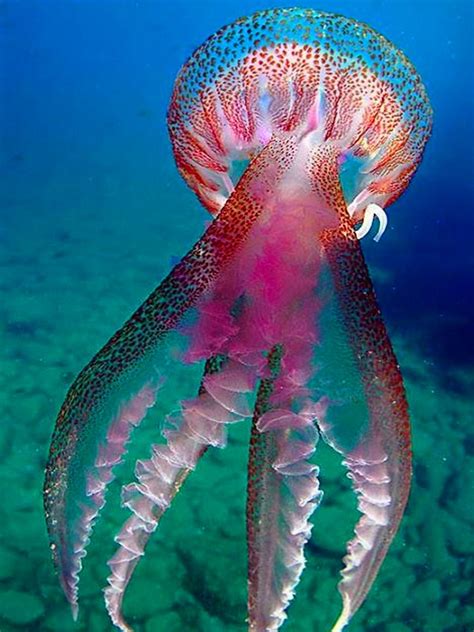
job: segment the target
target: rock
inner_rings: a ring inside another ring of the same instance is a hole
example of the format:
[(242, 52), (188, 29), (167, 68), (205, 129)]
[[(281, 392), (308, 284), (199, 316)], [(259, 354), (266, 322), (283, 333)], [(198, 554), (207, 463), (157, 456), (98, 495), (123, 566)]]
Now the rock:
[(445, 525), (446, 541), (449, 549), (460, 555), (470, 555), (474, 554), (474, 539), (472, 533), (472, 527), (461, 520), (457, 520), (448, 515), (445, 515)]
[(151, 587), (141, 576), (134, 578), (136, 580), (131, 582), (127, 590), (124, 602), (124, 608), (125, 618), (130, 620), (131, 623), (134, 620), (143, 621), (150, 618), (161, 610), (159, 597), (160, 591), (160, 587), (156, 586)]
[(0, 477), (3, 482), (2, 489), (2, 505), (1, 509), (8, 511), (9, 514), (17, 515), (24, 510), (30, 510), (34, 503), (34, 498), (32, 492), (20, 485), (20, 480), (14, 476), (14, 472), (6, 464), (0, 468)]
[[(112, 626), (111, 622), (105, 610), (101, 609), (100, 611), (96, 611), (92, 610), (88, 611), (88, 619), (86, 628), (87, 632), (102, 632), (110, 630)], [(59, 630), (63, 631), (59, 628), (53, 632), (57, 632)], [(79, 619), (80, 621), (81, 617), (80, 615)]]
[(474, 512), (472, 506), (472, 490), (474, 487), (474, 457), (466, 456), (463, 461), (460, 470), (461, 474), (456, 478), (453, 493), (454, 498), (448, 502), (449, 512), (468, 523), (474, 524)]
[(128, 617), (144, 621), (172, 609), (176, 602), (176, 594), (183, 582), (184, 570), (180, 561), (175, 554), (168, 551), (158, 551), (159, 547), (155, 546), (148, 550), (146, 555), (129, 586), (125, 597), (124, 610)]
[(456, 560), (450, 554), (447, 549), (446, 534), (443, 522), (443, 512), (435, 504), (426, 515), (429, 516), (421, 527), (420, 532), (422, 536), (421, 541), (422, 546), (429, 553), (431, 571), (439, 578), (445, 578), (452, 574), (458, 573)]
[(319, 476), (322, 488), (325, 493), (333, 486), (347, 488), (350, 486), (347, 476), (347, 469), (342, 464), (342, 460), (341, 455), (335, 452), (324, 440), (320, 440), (318, 444), (314, 461), (320, 467), (320, 472)]
[(417, 548), (409, 547), (404, 551), (403, 556), (403, 562), (407, 565), (411, 567), (421, 566), (427, 562), (428, 558), (427, 553)]
[[(229, 510), (227, 519), (221, 524), (219, 524), (219, 530), (225, 537), (233, 542), (233, 546), (239, 542), (245, 542), (246, 534), (246, 524), (244, 516), (245, 515), (244, 510), (237, 509), (234, 505)], [(247, 555), (244, 551), (242, 555)]]
[[(410, 603), (413, 589), (416, 584), (416, 575), (411, 569), (401, 566), (399, 560), (389, 557), (384, 570), (387, 571), (387, 565), (390, 572), (385, 572), (385, 576), (388, 580), (387, 585), (389, 595), (396, 595), (396, 599), (388, 599), (383, 608), (381, 613), (390, 620), (399, 618), (401, 612), (400, 605), (406, 605)], [(371, 601), (369, 599), (366, 606), (370, 605)], [(381, 623), (387, 620), (382, 619)]]
[[(336, 586), (338, 578), (337, 570), (335, 567), (331, 573), (325, 563), (323, 569), (315, 570), (321, 559), (318, 555), (315, 559), (309, 560), (301, 582), (296, 591), (296, 596), (289, 609), (288, 613), (291, 623), (287, 628), (295, 632), (307, 632), (319, 630), (323, 631), (331, 629), (340, 612), (340, 604)], [(307, 608), (310, 602), (311, 607)]]
[(389, 623), (386, 628), (386, 632), (412, 632), (412, 630), (402, 623), (400, 622), (392, 622), (394, 623)]
[[(89, 573), (87, 575), (85, 572), (81, 579), (80, 590), (81, 598), (92, 597), (98, 597), (101, 593), (104, 586), (103, 581), (99, 581), (93, 574)], [(93, 566), (94, 562), (92, 556), (86, 561)]]
[(182, 632), (183, 628), (183, 623), (176, 612), (169, 612), (157, 615), (156, 615), (148, 619), (145, 624), (145, 632), (158, 632), (162, 631), (171, 632)]
[(345, 544), (348, 539), (352, 537), (353, 528), (356, 523), (357, 517), (356, 511), (352, 512), (337, 505), (330, 505), (326, 506), (323, 501), (316, 514), (313, 519), (314, 525), (312, 541), (316, 547), (324, 550), (330, 553), (342, 556), (345, 550)]
[(0, 580), (4, 580), (15, 575), (18, 571), (20, 560), (19, 556), (10, 551), (4, 547), (0, 546)]
[(429, 481), (428, 482), (428, 489), (430, 490), (430, 494), (433, 501), (441, 498), (443, 494), (446, 482), (451, 472), (451, 464), (446, 460), (439, 460), (436, 465), (432, 464), (426, 467)]
[(411, 599), (416, 603), (423, 604), (423, 609), (429, 604), (435, 604), (441, 600), (441, 587), (440, 582), (436, 579), (433, 578), (417, 584), (411, 591)]
[(472, 629), (474, 625), (474, 606), (467, 605), (463, 610), (459, 623), (465, 625), (467, 630), (468, 629)]
[(413, 444), (414, 458), (415, 464), (420, 463), (424, 464), (429, 459), (435, 444), (435, 440), (433, 436), (424, 430), (421, 424), (419, 426), (414, 424), (416, 430), (414, 431)]
[(428, 630), (435, 630), (437, 629), (445, 631), (446, 630), (458, 630), (457, 626), (459, 622), (457, 617), (453, 614), (447, 611), (435, 608), (430, 611), (428, 618), (427, 619)]
[(218, 524), (224, 527), (229, 522), (228, 507), (226, 501), (226, 496), (221, 493), (218, 488), (215, 493), (209, 493), (209, 490), (204, 490), (206, 495), (204, 501), (201, 499), (192, 498), (191, 503), (195, 508), (196, 514), (200, 524), (205, 528), (215, 528)]
[(241, 628), (228, 623), (225, 623), (220, 619), (214, 616), (209, 615), (204, 609), (200, 613), (199, 620), (200, 624), (199, 629), (204, 630), (207, 632), (221, 632), (224, 628), (228, 632), (239, 632)]
[[(144, 557), (140, 562), (130, 583), (125, 601), (128, 605), (128, 591), (138, 599), (146, 595), (153, 594), (154, 606), (147, 609), (153, 614), (172, 609), (176, 601), (176, 592), (182, 586), (185, 570), (177, 555), (167, 547), (163, 546), (159, 538), (151, 538)], [(146, 608), (141, 603), (138, 607), (138, 612)]]
[(14, 590), (0, 591), (0, 618), (19, 626), (33, 623), (44, 614), (44, 607), (41, 601), (34, 595)]
[(47, 616), (42, 624), (42, 628), (56, 632), (60, 631), (63, 632), (76, 631), (79, 629), (83, 629), (83, 625), (79, 627), (77, 622), (74, 621), (69, 608), (67, 607), (60, 607)]
[[(194, 604), (198, 604), (198, 610), (205, 609), (213, 616), (230, 622), (234, 622), (234, 617), (246, 617), (243, 607), (246, 601), (246, 569), (242, 556), (232, 552), (227, 542), (223, 538), (219, 538), (214, 541), (207, 541), (207, 545), (189, 550), (183, 550), (181, 556), (186, 570), (186, 574), (184, 583)], [(176, 603), (181, 605), (185, 600), (176, 598)], [(188, 610), (194, 610), (191, 606)]]
[[(44, 525), (41, 514), (40, 506), (34, 511), (23, 511), (16, 514), (18, 523), (11, 521), (9, 524), (9, 530), (5, 529), (8, 534), (9, 542), (12, 549), (15, 549), (30, 556), (34, 553), (35, 555), (42, 556), (44, 552), (48, 548)], [(21, 524), (21, 528), (19, 528), (18, 524)]]
[[(456, 582), (452, 589), (452, 594), (462, 598), (465, 594), (466, 596), (470, 593), (472, 583), (471, 580), (466, 579)], [(473, 621), (474, 624), (474, 618)]]

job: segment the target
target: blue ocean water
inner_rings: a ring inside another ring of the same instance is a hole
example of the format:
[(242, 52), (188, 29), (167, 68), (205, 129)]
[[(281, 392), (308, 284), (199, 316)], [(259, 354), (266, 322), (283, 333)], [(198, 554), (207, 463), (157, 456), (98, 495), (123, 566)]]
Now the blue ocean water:
[[(219, 27), (255, 10), (289, 5), (271, 0), (191, 0), (119, 2), (97, 1), (0, 2), (1, 101), (0, 190), (0, 479), (4, 485), (0, 507), (0, 630), (110, 630), (99, 591), (107, 571), (101, 546), (113, 551), (114, 513), (106, 514), (85, 563), (85, 588), (79, 622), (72, 625), (51, 564), (41, 505), (43, 471), (55, 417), (73, 377), (200, 236), (208, 216), (176, 172), (164, 120), (174, 77), (194, 49)], [(414, 426), (415, 473), (413, 491), (402, 530), (369, 599), (349, 630), (467, 632), (474, 628), (473, 572), (474, 536), (474, 435), (472, 421), (474, 282), (474, 198), (473, 119), (474, 91), (473, 4), (468, 0), (386, 0), (301, 2), (297, 5), (340, 13), (368, 23), (405, 52), (423, 78), (434, 109), (434, 128), (422, 164), (408, 190), (389, 210), (389, 228), (378, 245), (366, 240), (363, 245), (388, 327), (405, 376)], [(244, 511), (246, 436), (237, 434), (228, 450), (213, 457), (178, 499), (174, 516), (164, 523), (127, 604), (135, 630), (245, 630), (245, 553)], [(316, 525), (306, 573), (284, 630), (328, 630), (339, 608), (336, 587), (340, 556)], [(329, 470), (326, 495), (334, 522), (325, 526), (347, 537), (351, 529), (341, 521), (341, 506), (328, 500), (344, 493), (343, 471), (325, 454)], [(153, 434), (152, 426), (143, 430), (142, 447)]]

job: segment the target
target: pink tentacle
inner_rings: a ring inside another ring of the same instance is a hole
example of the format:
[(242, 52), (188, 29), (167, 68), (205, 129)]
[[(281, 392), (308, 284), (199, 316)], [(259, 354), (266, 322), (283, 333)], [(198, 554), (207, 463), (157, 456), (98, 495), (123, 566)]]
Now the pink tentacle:
[(330, 444), (343, 455), (358, 498), (358, 506), (363, 515), (355, 527), (355, 537), (349, 544), (339, 589), (343, 600), (343, 610), (333, 629), (338, 632), (344, 628), (367, 596), (399, 526), (409, 495), (411, 472), (411, 444), (408, 408), (401, 373), (384, 324), (360, 245), (353, 228), (339, 183), (337, 167), (337, 156), (328, 149), (321, 149), (313, 153), (311, 167), (313, 171), (315, 192), (324, 197), (339, 216), (339, 226), (324, 231), (321, 238), (333, 282), (342, 325), (365, 400), (365, 424), (359, 428), (359, 434), (349, 447), (343, 439), (343, 428), (328, 424), (322, 409), (319, 423)]
[(260, 384), (253, 419), (248, 470), (247, 528), (248, 550), (248, 595), (249, 629), (253, 632), (264, 632), (278, 630), (286, 618), (285, 611), (293, 597), (295, 589), (305, 565), (304, 546), (310, 537), (312, 526), (308, 520), (321, 501), (322, 493), (319, 489), (318, 468), (310, 460), (315, 451), (318, 439), (318, 432), (314, 423), (313, 406), (303, 405), (297, 414), (292, 409), (297, 400), (288, 400), (285, 408), (279, 402), (278, 409), (271, 405), (273, 394), (279, 391), (285, 375), (279, 375), (282, 370), (281, 346), (276, 346), (269, 354), (270, 377), (263, 379)]
[[(225, 423), (232, 423), (245, 417), (243, 401), (253, 391), (256, 377), (254, 368), (241, 364), (232, 358), (214, 372), (207, 372), (203, 380), (199, 395), (195, 399), (182, 401), (180, 413), (172, 417), (163, 433), (168, 443), (153, 445), (151, 459), (137, 462), (135, 471), (137, 482), (124, 486), (122, 492), (122, 502), (133, 514), (126, 522), (115, 539), (120, 546), (108, 564), (111, 571), (108, 580), (109, 585), (105, 590), (106, 607), (114, 624), (124, 631), (130, 630), (121, 613), (123, 597), (134, 570), (150, 536), (156, 529), (161, 518), (188, 475), (195, 467), (208, 446), (224, 446), (226, 442)], [(227, 393), (223, 404), (214, 394), (222, 395), (221, 391)]]

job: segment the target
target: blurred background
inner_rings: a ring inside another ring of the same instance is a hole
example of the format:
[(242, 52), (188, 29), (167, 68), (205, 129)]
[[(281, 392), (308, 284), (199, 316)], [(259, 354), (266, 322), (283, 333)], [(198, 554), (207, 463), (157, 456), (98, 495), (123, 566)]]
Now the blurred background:
[[(100, 595), (107, 573), (106, 561), (114, 549), (113, 535), (125, 515), (118, 507), (120, 483), (130, 481), (132, 463), (159, 434), (160, 414), (152, 413), (138, 432), (126, 464), (120, 468), (85, 561), (79, 620), (73, 624), (52, 567), (42, 512), (43, 471), (55, 416), (75, 375), (203, 232), (208, 216), (179, 177), (172, 158), (165, 117), (174, 78), (189, 54), (219, 27), (255, 10), (289, 5), (271, 0), (75, 1), (0, 1), (0, 458), (0, 630), (42, 630), (54, 632), (111, 630)], [(364, 250), (406, 382), (413, 423), (415, 471), (411, 498), (403, 526), (366, 603), (349, 628), (352, 632), (469, 632), (474, 628), (474, 518), (473, 333), (474, 298), (473, 57), (473, 3), (469, 0), (338, 0), (313, 2), (299, 1), (297, 5), (340, 13), (368, 23), (406, 53), (422, 77), (434, 107), (434, 129), (421, 166), (409, 189), (389, 210), (389, 227), (379, 245), (364, 239)], [(245, 492), (248, 427), (234, 427), (227, 450), (208, 453), (167, 514), (133, 580), (124, 609), (136, 631), (243, 632), (246, 628)], [(325, 499), (317, 514), (305, 573), (284, 629), (290, 632), (328, 631), (340, 609), (336, 587), (341, 558), (355, 518), (354, 501), (338, 457), (322, 446), (318, 454)]]

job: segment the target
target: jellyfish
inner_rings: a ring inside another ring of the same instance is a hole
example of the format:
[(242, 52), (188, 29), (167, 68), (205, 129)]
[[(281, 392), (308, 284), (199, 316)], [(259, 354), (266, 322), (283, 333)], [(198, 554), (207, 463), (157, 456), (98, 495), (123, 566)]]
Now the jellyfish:
[(366, 25), (341, 16), (307, 9), (274, 9), (242, 18), (211, 36), (183, 66), (176, 79), (168, 113), (169, 130), (177, 169), (213, 218), (201, 238), (74, 380), (59, 413), (52, 439), (44, 486), (45, 510), (53, 557), (65, 593), (77, 617), (79, 575), (94, 521), (106, 502), (106, 488), (114, 477), (114, 467), (123, 461), (131, 434), (158, 400), (169, 409), (149, 453), (135, 463), (135, 480), (122, 487), (122, 504), (130, 513), (117, 535), (104, 600), (113, 623), (123, 631), (131, 630), (122, 613), (123, 595), (148, 541), (183, 483), (208, 449), (225, 447), (227, 425), (241, 422), (250, 424), (247, 495), (248, 593), (248, 628), (253, 632), (275, 631), (281, 627), (305, 564), (304, 548), (311, 535), (311, 516), (323, 498), (318, 479), (317, 444), (322, 439), (341, 455), (361, 512), (345, 554), (339, 587), (343, 608), (332, 632), (341, 631), (365, 600), (399, 526), (409, 494), (411, 470), (410, 424), (402, 377), (379, 308), (359, 241), (377, 222), (377, 241), (387, 225), (386, 209), (404, 191), (417, 168), (430, 133), (432, 112), (423, 84), (409, 60), (387, 40)]

